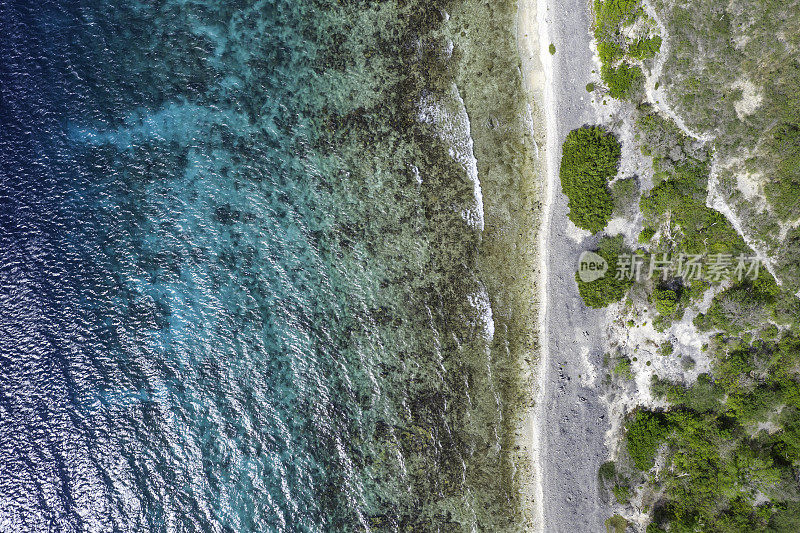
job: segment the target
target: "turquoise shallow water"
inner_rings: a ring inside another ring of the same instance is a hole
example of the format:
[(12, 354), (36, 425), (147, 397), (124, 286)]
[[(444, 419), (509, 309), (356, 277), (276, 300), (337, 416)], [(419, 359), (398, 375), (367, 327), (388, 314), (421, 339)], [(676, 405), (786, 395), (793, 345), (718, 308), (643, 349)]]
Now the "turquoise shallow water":
[(502, 475), (503, 383), (493, 375), (494, 321), (486, 287), (478, 271), (484, 212), (469, 121), (453, 72), (458, 59), (448, 34), (450, 4), (300, 1), (206, 1), (16, 3), (0, 5), (2, 37), (2, 232), (0, 252), (3, 280), (0, 344), (0, 531), (448, 531), (486, 529), (495, 520), (514, 522), (517, 503)]

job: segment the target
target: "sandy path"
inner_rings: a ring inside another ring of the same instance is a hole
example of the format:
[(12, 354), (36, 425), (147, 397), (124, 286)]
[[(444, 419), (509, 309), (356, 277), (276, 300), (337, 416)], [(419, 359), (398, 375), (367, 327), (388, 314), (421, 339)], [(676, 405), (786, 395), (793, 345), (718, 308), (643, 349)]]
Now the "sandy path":
[[(600, 399), (598, 370), (602, 363), (602, 336), (605, 312), (586, 309), (581, 301), (574, 278), (577, 259), (581, 251), (595, 244), (591, 237), (581, 238), (567, 217), (567, 200), (561, 192), (557, 176), (561, 143), (569, 131), (580, 126), (599, 122), (585, 87), (590, 81), (595, 67), (591, 46), (589, 6), (587, 0), (536, 0), (537, 24), (536, 40), (541, 54), (545, 79), (543, 95), (547, 128), (547, 188), (542, 232), (539, 239), (541, 250), (544, 293), (542, 300), (542, 350), (536, 411), (532, 432), (535, 443), (535, 470), (538, 474), (538, 530), (550, 533), (566, 532), (575, 533), (602, 531), (611, 511), (602, 506), (599, 497), (598, 468), (606, 458), (604, 438), (608, 425), (605, 417), (606, 409)], [(551, 57), (547, 49), (552, 41), (557, 53)]]

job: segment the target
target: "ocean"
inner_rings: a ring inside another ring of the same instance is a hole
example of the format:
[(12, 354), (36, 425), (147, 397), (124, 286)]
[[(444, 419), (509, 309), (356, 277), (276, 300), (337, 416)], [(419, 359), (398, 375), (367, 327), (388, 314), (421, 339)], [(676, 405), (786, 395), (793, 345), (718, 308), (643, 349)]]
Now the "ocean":
[(0, 504), (0, 532), (176, 532), (519, 531), (529, 522), (527, 449), (519, 434), (528, 413), (535, 347), (534, 240), (538, 219), (536, 110), (527, 103), (515, 48), (515, 1), (123, 0), (0, 0)]

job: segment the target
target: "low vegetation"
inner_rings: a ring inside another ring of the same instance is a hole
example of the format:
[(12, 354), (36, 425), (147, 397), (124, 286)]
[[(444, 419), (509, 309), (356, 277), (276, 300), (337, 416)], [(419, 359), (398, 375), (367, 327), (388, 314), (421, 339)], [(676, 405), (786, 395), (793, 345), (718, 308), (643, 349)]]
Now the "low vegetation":
[(631, 366), (631, 360), (625, 356), (617, 358), (613, 369), (613, 373), (617, 375), (621, 376), (625, 379), (633, 379), (634, 375)]
[[(800, 82), (800, 67), (794, 59), (800, 52), (800, 42), (794, 37), (800, 24), (800, 12), (794, 2), (742, 0), (719, 2), (712, 0), (698, 0), (690, 5), (686, 3), (657, 0), (653, 3), (670, 35), (670, 54), (665, 58), (663, 79), (668, 82), (667, 94), (669, 103), (694, 132), (713, 135), (716, 154), (721, 164), (717, 170), (718, 189), (738, 215), (745, 229), (778, 262), (777, 269), (783, 282), (800, 291), (799, 249), (782, 241), (783, 228), (800, 218), (800, 204), (796, 201), (800, 178), (800, 93), (796, 90)], [(739, 184), (743, 176), (752, 181), (766, 201), (740, 190)]]
[(641, 60), (650, 59), (654, 58), (660, 50), (662, 42), (661, 36), (657, 36), (639, 39), (629, 46), (628, 52), (631, 57)]
[(627, 520), (623, 517), (619, 515), (614, 515), (606, 520), (605, 524), (607, 533), (625, 533), (628, 526)]
[(599, 243), (595, 252), (606, 260), (608, 264), (608, 269), (604, 277), (590, 282), (583, 282), (576, 272), (576, 277), (580, 295), (587, 306), (594, 308), (603, 308), (612, 303), (622, 300), (628, 290), (633, 284), (633, 280), (623, 277), (619, 280), (617, 275), (618, 267), (618, 257), (623, 254), (628, 254), (632, 252), (625, 248), (621, 236), (603, 238)]
[(620, 99), (634, 99), (637, 94), (641, 94), (644, 77), (642, 69), (646, 60), (652, 60), (661, 48), (662, 38), (655, 34), (652, 23), (645, 14), (639, 0), (595, 0), (593, 6), (595, 18), (594, 33), (601, 62), (601, 79), (605, 85), (610, 96)]
[[(668, 103), (685, 119), (691, 131), (713, 136), (713, 144), (698, 141), (641, 101), (641, 79), (661, 51), (662, 39), (637, 0), (596, 0), (594, 30), (602, 67), (603, 88), (610, 96), (631, 100), (636, 110), (637, 141), (653, 163), (653, 187), (642, 194), (639, 203), (643, 226), (638, 242), (649, 254), (696, 254), (708, 258), (715, 254), (754, 255), (725, 216), (708, 206), (712, 145), (714, 152), (715, 193), (722, 194), (738, 214), (748, 234), (778, 261), (775, 270), (782, 284), (762, 267), (756, 278), (733, 279), (720, 289), (705, 312), (697, 315), (693, 324), (711, 338), (702, 350), (711, 367), (695, 378), (675, 382), (654, 376), (652, 391), (667, 407), (635, 410), (625, 424), (624, 444), (615, 463), (604, 463), (599, 474), (608, 499), (623, 516), (632, 501), (652, 517), (646, 533), (701, 531), (711, 533), (800, 531), (800, 343), (800, 300), (794, 295), (800, 287), (800, 229), (791, 226), (800, 216), (796, 190), (800, 184), (800, 101), (797, 91), (800, 67), (790, 59), (800, 53), (800, 44), (791, 28), (800, 27), (800, 13), (794, 4), (775, 1), (734, 0), (726, 3), (702, 0), (692, 4), (655, 0), (651, 3), (669, 30), (670, 52), (661, 81), (667, 84)], [(640, 283), (630, 293), (653, 312), (653, 325), (659, 330), (680, 319), (691, 302), (696, 303), (715, 282), (674, 274)], [(632, 187), (618, 179), (612, 187), (616, 215), (622, 216)], [(681, 357), (681, 346), (668, 341), (657, 346), (660, 357)], [(755, 194), (764, 194), (764, 201), (740, 189), (738, 177), (755, 177)], [(628, 371), (626, 355), (618, 352), (613, 369), (617, 375)], [(583, 287), (581, 295), (602, 304), (597, 292)], [(683, 356), (683, 369), (694, 369), (694, 360)]]

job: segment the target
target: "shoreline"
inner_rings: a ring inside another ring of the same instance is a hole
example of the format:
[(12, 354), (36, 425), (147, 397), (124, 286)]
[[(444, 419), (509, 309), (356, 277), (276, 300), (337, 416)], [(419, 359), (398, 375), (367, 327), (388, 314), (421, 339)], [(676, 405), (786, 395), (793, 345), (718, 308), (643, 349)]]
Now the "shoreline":
[(535, 120), (532, 126), (537, 142), (537, 158), (539, 165), (536, 178), (539, 184), (540, 200), (540, 222), (535, 235), (536, 261), (539, 275), (534, 278), (535, 293), (538, 300), (537, 305), (536, 333), (539, 340), (539, 350), (534, 367), (531, 394), (534, 403), (528, 413), (527, 427), (521, 436), (526, 442), (522, 444), (528, 447), (532, 479), (527, 506), (532, 518), (530, 531), (544, 532), (542, 463), (540, 405), (543, 400), (545, 387), (544, 370), (547, 357), (547, 337), (545, 333), (545, 314), (547, 306), (547, 234), (550, 224), (550, 207), (552, 192), (551, 174), (552, 170), (552, 146), (555, 140), (554, 108), (552, 104), (552, 89), (549, 82), (552, 77), (552, 59), (548, 50), (549, 41), (544, 20), (547, 0), (519, 0), (517, 20), (517, 44), (522, 66), (522, 75), (529, 106), (536, 110)]
[(465, 457), (468, 484), (475, 489), (467, 506), (474, 514), (462, 523), (473, 524), (480, 530), (505, 531), (530, 531), (534, 522), (534, 477), (532, 473), (530, 424), (532, 383), (536, 380), (539, 337), (538, 318), (538, 259), (535, 241), (540, 228), (541, 186), (540, 177), (543, 138), (540, 100), (529, 98), (526, 89), (530, 73), (538, 71), (538, 54), (528, 58), (519, 52), (520, 2), (491, 3), (468, 2), (444, 15), (457, 31), (449, 35), (458, 53), (454, 81), (466, 111), (484, 208), (484, 224), (477, 243), (476, 272), (487, 293), (494, 335), (467, 368), (472, 374), (468, 420), (479, 452)]
[(536, 486), (536, 494), (540, 503), (537, 507), (537, 532), (545, 532), (544, 497), (544, 481), (542, 473), (543, 458), (546, 454), (545, 441), (541, 437), (544, 425), (544, 408), (546, 394), (547, 370), (550, 361), (549, 344), (549, 325), (547, 319), (550, 286), (549, 279), (548, 242), (552, 219), (552, 205), (556, 182), (557, 162), (555, 158), (557, 139), (556, 103), (554, 87), (553, 55), (549, 53), (550, 36), (546, 17), (549, 6), (548, 0), (537, 0), (537, 29), (539, 37), (539, 45), (544, 71), (544, 86), (543, 97), (546, 138), (545, 153), (545, 162), (544, 199), (542, 207), (542, 224), (539, 235), (540, 271), (540, 281), (541, 291), (539, 315), (539, 329), (541, 341), (540, 358), (540, 367), (537, 377), (537, 385), (535, 405), (536, 409), (534, 420), (534, 434), (536, 438), (536, 464), (539, 474)]
[(540, 183), (541, 213), (540, 223), (536, 236), (537, 261), (539, 273), (536, 283), (538, 302), (537, 330), (539, 341), (539, 350), (532, 392), (534, 406), (529, 412), (527, 438), (530, 451), (530, 460), (533, 479), (531, 510), (533, 516), (532, 531), (544, 532), (544, 499), (542, 463), (542, 427), (540, 406), (543, 402), (545, 387), (546, 363), (548, 356), (545, 315), (547, 307), (547, 235), (550, 225), (550, 205), (552, 198), (553, 145), (555, 138), (554, 106), (552, 100), (552, 58), (548, 52), (549, 38), (544, 18), (547, 7), (547, 0), (519, 0), (517, 38), (526, 93), (531, 104), (540, 111), (537, 115), (541, 122), (533, 125), (540, 139), (544, 136), (544, 145), (539, 147), (539, 160), (538, 179)]
[[(548, 235), (551, 225), (551, 210), (555, 180), (556, 163), (554, 158), (557, 133), (553, 84), (553, 56), (549, 51), (550, 37), (546, 18), (549, 0), (520, 0), (518, 39), (520, 43), (520, 53), (523, 57), (523, 76), (529, 97), (542, 106), (542, 111), (539, 115), (544, 121), (544, 126), (539, 128), (544, 134), (544, 156), (539, 160), (544, 164), (539, 173), (542, 194), (541, 221), (537, 234), (537, 246), (539, 274), (538, 285), (538, 321), (539, 347), (538, 362), (533, 393), (534, 401), (529, 421), (532, 471), (534, 476), (533, 498), (534, 532), (545, 532), (543, 460), (546, 451), (543, 436), (543, 408), (546, 392), (546, 380), (549, 355), (548, 329), (546, 320), (548, 304)], [(538, 55), (538, 71), (532, 68)]]

